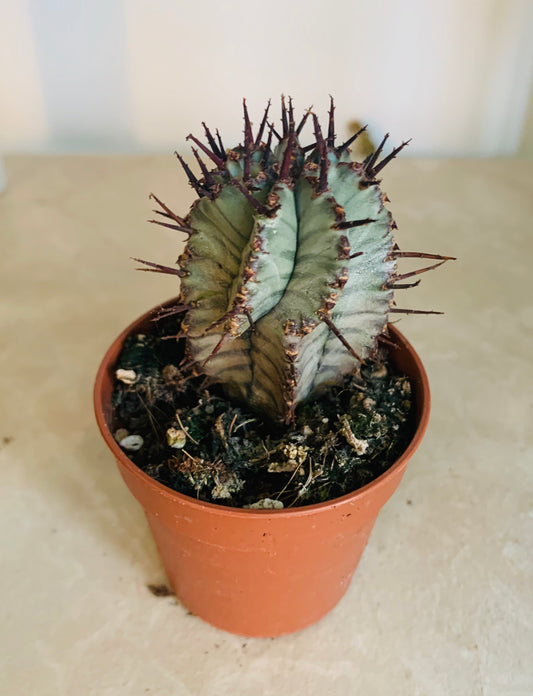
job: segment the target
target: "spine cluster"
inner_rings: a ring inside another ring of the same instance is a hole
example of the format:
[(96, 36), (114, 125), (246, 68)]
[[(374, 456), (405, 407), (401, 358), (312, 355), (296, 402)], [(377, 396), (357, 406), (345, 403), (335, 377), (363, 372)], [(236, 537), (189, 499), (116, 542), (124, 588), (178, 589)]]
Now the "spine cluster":
[[(297, 124), (294, 119), (293, 106), (282, 98), (280, 133), (268, 119), (270, 101), (255, 136), (244, 101), (244, 143), (232, 149), (225, 149), (219, 134), (204, 126), (207, 145), (189, 135), (201, 175), (196, 176), (180, 155), (176, 155), (198, 197), (185, 219), (177, 215), (157, 198), (159, 219), (154, 221), (188, 235), (185, 250), (174, 268), (144, 261), (146, 270), (177, 275), (181, 280), (180, 302), (172, 311), (184, 313), (181, 336), (186, 338), (190, 358), (210, 377), (222, 383), (231, 397), (244, 401), (273, 420), (292, 421), (297, 404), (324, 385), (335, 384), (376, 354), (380, 341), (387, 341), (386, 328), (389, 312), (429, 313), (395, 307), (393, 292), (419, 283), (402, 281), (436, 267), (451, 257), (400, 250), (393, 237), (395, 223), (385, 205), (388, 199), (380, 190), (378, 174), (406, 146), (406, 141), (382, 158), (388, 134), (372, 154), (361, 163), (351, 161), (349, 147), (360, 132), (341, 145), (336, 145), (333, 99), (330, 106), (327, 133), (323, 133), (317, 116), (308, 110)], [(397, 259), (404, 256), (435, 259), (436, 263), (409, 273), (398, 274)], [(313, 124), (314, 141), (305, 147), (300, 144), (301, 133), (309, 118)], [(211, 161), (209, 169), (199, 151)]]

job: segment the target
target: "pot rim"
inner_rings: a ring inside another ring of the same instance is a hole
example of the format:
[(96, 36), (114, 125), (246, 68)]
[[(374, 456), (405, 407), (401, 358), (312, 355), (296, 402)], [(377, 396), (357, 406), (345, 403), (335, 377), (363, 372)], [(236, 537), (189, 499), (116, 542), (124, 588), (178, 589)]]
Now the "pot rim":
[(339, 497), (319, 503), (291, 508), (257, 510), (226, 506), (197, 499), (174, 490), (155, 480), (131, 461), (115, 440), (105, 417), (102, 398), (104, 382), (108, 376), (111, 366), (111, 362), (118, 345), (122, 345), (126, 337), (135, 330), (140, 323), (151, 318), (155, 312), (174, 302), (175, 297), (149, 310), (129, 324), (113, 341), (103, 357), (97, 372), (93, 393), (95, 416), (101, 435), (117, 460), (134, 476), (142, 483), (151, 488), (160, 495), (181, 504), (186, 504), (199, 510), (203, 509), (225, 516), (246, 518), (273, 515), (277, 517), (292, 517), (303, 516), (349, 503), (355, 503), (368, 496), (371, 491), (377, 490), (386, 484), (387, 480), (410, 459), (418, 447), (426, 431), (430, 413), (431, 399), (428, 378), (422, 362), (412, 345), (394, 325), (388, 323), (388, 328), (394, 338), (400, 341), (412, 358), (418, 373), (421, 394), (420, 415), (417, 425), (410, 442), (402, 454), (386, 471), (363, 487)]

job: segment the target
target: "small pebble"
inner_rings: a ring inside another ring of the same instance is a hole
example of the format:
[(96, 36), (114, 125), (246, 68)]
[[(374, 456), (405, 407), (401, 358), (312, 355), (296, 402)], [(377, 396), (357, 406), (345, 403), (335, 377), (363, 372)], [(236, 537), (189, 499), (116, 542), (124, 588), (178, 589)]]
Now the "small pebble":
[(114, 433), (114, 437), (117, 442), (119, 443), (129, 435), (129, 432), (124, 428), (120, 428)]
[(116, 370), (115, 375), (118, 380), (128, 385), (134, 384), (137, 380), (137, 375), (135, 371), (130, 369), (124, 369), (120, 368)]
[(282, 509), (284, 506), (283, 502), (278, 500), (274, 500), (269, 498), (264, 498), (252, 504), (244, 506), (245, 508), (252, 509)]
[(410, 395), (412, 391), (411, 385), (408, 379), (405, 379), (402, 384), (401, 387), (402, 393), (405, 395)]
[(119, 443), (121, 447), (127, 450), (132, 451), (137, 451), (143, 447), (144, 441), (141, 435), (132, 434), (134, 435), (129, 435), (122, 439)]
[(167, 429), (166, 433), (166, 437), (168, 445), (173, 448), (180, 449), (184, 447), (186, 443), (186, 431), (172, 427)]

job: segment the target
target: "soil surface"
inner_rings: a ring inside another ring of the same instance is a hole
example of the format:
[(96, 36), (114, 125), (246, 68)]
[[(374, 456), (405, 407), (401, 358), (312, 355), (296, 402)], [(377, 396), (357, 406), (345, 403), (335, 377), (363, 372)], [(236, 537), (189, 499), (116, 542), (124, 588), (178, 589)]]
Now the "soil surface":
[(297, 408), (295, 424), (286, 427), (266, 423), (261, 416), (227, 400), (220, 387), (186, 367), (183, 341), (178, 342), (179, 320), (168, 317), (154, 323), (154, 333), (130, 335), (116, 364), (116, 381), (113, 397), (115, 438), (130, 459), (150, 476), (167, 486), (192, 497), (234, 507), (273, 508), (291, 507), (322, 502), (351, 492), (370, 482), (391, 466), (406, 448), (414, 432), (411, 386), (407, 377), (394, 373), (383, 354), (381, 361), (362, 366), (360, 374), (347, 377), (341, 386), (331, 388)]

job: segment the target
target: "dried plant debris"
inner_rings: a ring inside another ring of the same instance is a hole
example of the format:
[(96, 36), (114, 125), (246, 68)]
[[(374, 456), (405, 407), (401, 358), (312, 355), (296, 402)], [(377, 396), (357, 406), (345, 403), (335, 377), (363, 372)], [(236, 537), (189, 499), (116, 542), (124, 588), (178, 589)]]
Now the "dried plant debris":
[[(262, 418), (229, 401), (218, 385), (207, 383), (205, 377), (188, 368), (185, 353), (176, 353), (176, 340), (166, 340), (179, 334), (179, 320), (168, 318), (156, 323), (153, 334), (138, 334), (128, 338), (116, 366), (117, 376), (113, 398), (115, 437), (132, 461), (148, 474), (170, 488), (203, 500), (231, 506), (258, 509), (277, 509), (322, 502), (348, 493), (368, 483), (389, 468), (405, 448), (413, 432), (411, 386), (408, 378), (393, 373), (385, 361), (363, 365), (358, 376), (347, 376), (342, 385), (324, 389), (317, 397), (302, 404), (296, 411), (294, 424), (288, 426), (270, 425)], [(122, 379), (134, 371), (135, 379)]]
[(175, 595), (174, 591), (168, 586), (165, 584), (148, 584), (147, 588), (154, 596), (159, 597), (166, 597)]

